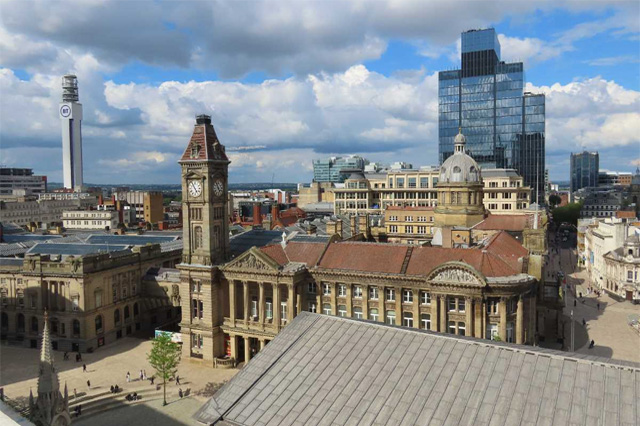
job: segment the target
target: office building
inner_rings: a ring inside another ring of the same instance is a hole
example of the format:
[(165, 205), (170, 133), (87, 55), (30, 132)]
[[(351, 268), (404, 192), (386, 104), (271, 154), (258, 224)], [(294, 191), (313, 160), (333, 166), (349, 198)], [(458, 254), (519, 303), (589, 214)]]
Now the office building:
[(573, 193), (582, 188), (594, 188), (598, 186), (599, 182), (599, 156), (598, 152), (589, 152), (585, 151), (581, 153), (572, 153), (570, 159), (570, 191)]
[(630, 172), (601, 171), (599, 170), (598, 177), (598, 186), (630, 186), (632, 182), (633, 174)]
[(365, 165), (369, 163), (368, 160), (358, 156), (350, 156), (346, 157), (332, 157), (327, 159), (313, 160), (314, 176), (314, 182), (343, 182), (348, 174), (341, 171), (344, 169), (348, 169), (352, 170), (356, 169), (363, 170)]
[(0, 196), (12, 195), (14, 190), (24, 190), (26, 194), (35, 193), (45, 193), (47, 190), (47, 176), (42, 176), (34, 175), (32, 169), (26, 168), (0, 168)]
[(120, 221), (118, 211), (102, 210), (74, 210), (63, 212), (62, 220), (64, 228), (69, 229), (92, 229), (111, 230), (116, 229)]
[(462, 33), (462, 61), (460, 69), (439, 72), (439, 160), (441, 164), (454, 152), (454, 139), (460, 128), (467, 139), (467, 153), (473, 157), (482, 168), (513, 168), (523, 177), (525, 185), (534, 188), (532, 202), (542, 202), (544, 198), (545, 142), (545, 96), (524, 92), (524, 72), (523, 63), (506, 63), (500, 60), (501, 47), (494, 29), (472, 30)]
[(97, 201), (95, 197), (90, 195), (86, 197), (67, 199), (38, 199), (34, 196), (27, 196), (17, 197), (11, 200), (4, 200), (0, 201), (0, 222), (9, 223), (13, 223), (20, 226), (28, 225), (32, 223), (44, 225), (49, 225), (59, 223), (62, 219), (63, 212), (69, 210), (75, 210), (87, 208), (94, 205)]
[(59, 106), (59, 113), (61, 121), (62, 129), (63, 163), (63, 177), (64, 187), (76, 191), (82, 191), (83, 181), (82, 144), (81, 124), (83, 117), (83, 111), (82, 104), (79, 103), (79, 97), (77, 79), (76, 75), (65, 75), (62, 79), (62, 88), (63, 90), (62, 101)]
[(126, 202), (131, 208), (135, 210), (136, 220), (140, 222), (152, 223), (154, 224), (164, 220), (163, 197), (162, 191), (123, 191), (116, 194), (116, 201)]

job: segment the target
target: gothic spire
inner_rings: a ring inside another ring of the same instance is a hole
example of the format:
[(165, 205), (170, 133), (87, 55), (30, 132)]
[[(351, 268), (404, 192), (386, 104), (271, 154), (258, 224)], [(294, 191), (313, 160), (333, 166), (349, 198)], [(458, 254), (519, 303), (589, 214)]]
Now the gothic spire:
[(50, 336), (48, 318), (48, 311), (45, 309), (44, 320), (44, 324), (41, 348), (40, 364), (38, 384), (38, 394), (54, 392), (55, 391), (59, 391), (59, 384), (57, 375), (53, 363), (54, 362)]

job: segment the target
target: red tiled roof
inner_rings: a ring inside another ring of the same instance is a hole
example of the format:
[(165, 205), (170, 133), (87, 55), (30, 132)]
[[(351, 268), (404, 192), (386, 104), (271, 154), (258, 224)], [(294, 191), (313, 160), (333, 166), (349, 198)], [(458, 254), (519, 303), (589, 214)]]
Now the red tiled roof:
[(518, 215), (503, 215), (489, 214), (486, 219), (473, 227), (473, 229), (480, 230), (500, 230), (516, 232), (521, 232), (528, 227), (533, 219), (533, 215), (528, 214)]
[[(196, 124), (191, 138), (180, 160), (181, 161), (192, 161), (217, 160), (228, 161), (225, 151), (224, 146), (220, 144), (212, 124)], [(198, 154), (195, 158), (191, 156), (193, 146), (198, 146)]]
[(343, 242), (330, 244), (320, 262), (318, 267), (329, 269), (338, 269), (353, 270), (367, 272), (392, 273), (400, 273), (409, 246), (396, 245), (381, 243), (371, 243)]
[(265, 246), (260, 248), (260, 250), (282, 266), (287, 264), (289, 262), (298, 262), (305, 263), (308, 267), (312, 267), (316, 264), (326, 245), (324, 242), (319, 243), (301, 242), (288, 242), (284, 250), (280, 243)]
[(280, 215), (281, 219), (283, 217), (295, 216), (293, 217), (306, 217), (306, 212), (303, 210), (297, 207), (292, 207), (288, 209), (281, 212)]
[(636, 215), (634, 211), (617, 211), (616, 213), (616, 217), (619, 218), (635, 219), (636, 217)]
[(506, 232), (499, 232), (491, 237), (485, 245), (471, 248), (416, 247), (383, 243), (343, 242), (330, 243), (323, 255), (326, 245), (322, 243), (298, 242), (289, 242), (284, 250), (280, 244), (262, 247), (261, 250), (279, 264), (283, 266), (290, 262), (301, 262), (312, 268), (317, 262), (319, 268), (357, 271), (361, 272), (401, 274), (409, 249), (412, 248), (404, 274), (409, 275), (427, 276), (437, 267), (446, 262), (457, 261), (466, 263), (488, 277), (495, 277), (515, 275), (523, 272), (523, 263), (521, 259), (528, 255), (528, 251), (514, 238)]

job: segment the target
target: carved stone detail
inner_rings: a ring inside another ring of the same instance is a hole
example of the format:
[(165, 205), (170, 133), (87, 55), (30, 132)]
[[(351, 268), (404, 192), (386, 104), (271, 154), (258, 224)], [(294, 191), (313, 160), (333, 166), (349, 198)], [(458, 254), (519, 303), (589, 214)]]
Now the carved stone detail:
[(250, 255), (238, 260), (233, 266), (235, 268), (244, 268), (256, 270), (269, 270), (273, 269), (253, 255)]
[(437, 282), (451, 282), (468, 284), (481, 285), (481, 283), (478, 278), (471, 273), (467, 271), (460, 269), (455, 269), (447, 269), (440, 271), (437, 275), (433, 277), (432, 281)]

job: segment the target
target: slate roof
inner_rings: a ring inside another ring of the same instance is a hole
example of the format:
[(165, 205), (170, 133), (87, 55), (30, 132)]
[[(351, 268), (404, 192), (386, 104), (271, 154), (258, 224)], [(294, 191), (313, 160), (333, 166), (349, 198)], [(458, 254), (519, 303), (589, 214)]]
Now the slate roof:
[(117, 252), (126, 250), (129, 251), (129, 247), (125, 245), (99, 244), (68, 244), (46, 243), (39, 243), (28, 250), (27, 254), (39, 254), (62, 255), (85, 255), (97, 253)]
[(176, 240), (178, 236), (156, 236), (134, 235), (114, 235), (99, 234), (95, 235), (90, 235), (86, 240), (87, 243), (92, 244), (111, 244), (134, 245), (141, 246), (139, 245), (154, 244), (159, 244)]
[(265, 246), (265, 245), (280, 241), (282, 238), (282, 231), (270, 231), (259, 229), (253, 229), (230, 237), (229, 244), (230, 242), (230, 248), (231, 256), (234, 257), (245, 252), (254, 246), (259, 247)]
[(359, 320), (302, 312), (201, 408), (193, 417), (201, 423), (230, 426), (277, 425), (459, 425), (633, 425), (640, 424), (640, 364), (581, 355), (569, 356), (563, 352), (450, 335)]
[[(190, 161), (206, 161), (210, 160), (219, 161), (229, 161), (226, 155), (224, 146), (219, 141), (213, 126), (210, 122), (210, 116), (208, 122), (198, 123), (194, 126), (194, 130), (191, 139), (179, 161), (181, 162)], [(192, 154), (192, 147), (197, 147), (197, 154), (194, 158)]]

